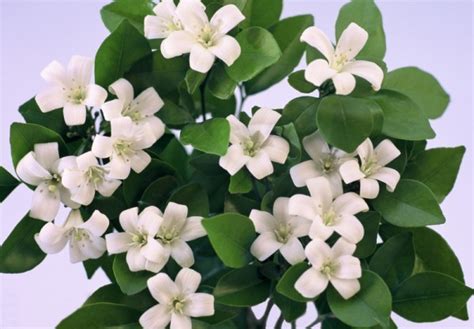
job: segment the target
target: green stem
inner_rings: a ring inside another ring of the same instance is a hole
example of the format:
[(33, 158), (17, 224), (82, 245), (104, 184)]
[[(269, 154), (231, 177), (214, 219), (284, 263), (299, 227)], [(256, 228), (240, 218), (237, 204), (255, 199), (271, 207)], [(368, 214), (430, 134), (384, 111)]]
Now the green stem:
[(245, 86), (242, 84), (239, 85), (240, 99), (239, 106), (238, 110), (236, 114), (236, 115), (238, 118), (243, 109), (244, 104), (247, 98), (247, 95), (245, 90)]
[(272, 300), (270, 299), (267, 304), (265, 311), (262, 317), (259, 321), (259, 327), (264, 328), (266, 328), (266, 324), (271, 311), (274, 304)]
[(208, 75), (207, 74), (204, 80), (200, 86), (201, 112), (202, 112), (203, 122), (207, 121), (206, 120), (206, 109), (205, 96), (205, 92), (208, 79)]
[(280, 314), (279, 318), (277, 320), (275, 325), (275, 329), (281, 329), (284, 322), (283, 314)]
[(335, 317), (334, 316), (332, 313), (327, 313), (327, 314), (318, 315), (317, 319), (311, 323), (306, 327), (306, 329), (310, 329), (317, 324), (318, 324), (322, 322), (326, 319)]

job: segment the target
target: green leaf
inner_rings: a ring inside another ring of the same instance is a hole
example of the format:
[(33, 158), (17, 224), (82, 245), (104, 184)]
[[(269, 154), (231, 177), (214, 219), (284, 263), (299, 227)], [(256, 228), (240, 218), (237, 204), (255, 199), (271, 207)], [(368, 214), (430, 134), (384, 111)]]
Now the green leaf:
[(68, 329), (87, 328), (91, 329), (110, 328), (133, 328), (128, 326), (138, 322), (141, 312), (135, 309), (122, 305), (110, 303), (98, 303), (84, 306), (74, 312), (59, 323), (56, 327), (58, 329)]
[(20, 182), (14, 177), (4, 168), (0, 166), (0, 203), (4, 201), (11, 192), (17, 187)]
[(241, 54), (237, 60), (230, 67), (226, 67), (226, 70), (230, 77), (235, 81), (247, 81), (251, 79), (268, 67), (278, 61), (281, 55), (281, 51), (276, 40), (270, 32), (260, 27), (251, 27), (242, 31), (236, 36), (241, 48)]
[(409, 232), (396, 235), (385, 242), (377, 251), (371, 259), (369, 269), (378, 274), (387, 284), (391, 291), (396, 290), (399, 285), (412, 274), (415, 263), (415, 252), (413, 242), (413, 235)]
[(235, 174), (235, 175), (230, 177), (229, 192), (232, 194), (244, 194), (249, 192), (253, 189), (252, 179), (249, 174), (245, 169), (241, 169), (240, 171)]
[(309, 299), (302, 296), (294, 287), (296, 282), (300, 277), (310, 266), (306, 263), (299, 263), (292, 266), (284, 273), (282, 277), (279, 281), (276, 287), (276, 291), (284, 296), (285, 296), (294, 301), (299, 302), (305, 302), (313, 300)]
[(163, 150), (158, 154), (159, 158), (167, 163), (175, 169), (182, 179), (188, 179), (189, 173), (189, 157), (184, 147), (177, 138), (173, 137)]
[(217, 97), (213, 95), (209, 88), (206, 88), (205, 93), (206, 111), (211, 113), (213, 118), (225, 118), (229, 115), (235, 113), (236, 107), (236, 99), (235, 95), (231, 95), (226, 99), (222, 99)]
[(381, 278), (375, 273), (364, 270), (361, 278), (359, 279), (361, 287), (360, 291), (354, 296), (347, 300), (341, 297), (337, 291), (331, 286), (327, 291), (327, 298), (331, 310), (336, 317), (343, 322), (351, 326), (360, 327), (371, 327), (379, 324), (388, 325), (391, 311), (392, 297), (387, 286)]
[(274, 292), (272, 300), (273, 300), (280, 310), (284, 318), (287, 322), (291, 322), (297, 319), (303, 315), (306, 311), (307, 303), (299, 302), (294, 301), (282, 295), (277, 292)]
[(165, 176), (160, 178), (159, 178), (153, 182), (146, 188), (141, 197), (139, 204), (144, 206), (148, 206), (152, 205), (157, 207), (160, 209), (164, 209), (167, 201), (170, 197), (173, 191), (179, 186), (178, 182), (176, 178), (172, 176)]
[[(251, 80), (245, 83), (246, 91), (249, 95), (262, 91), (277, 83), (287, 77), (299, 63), (305, 50), (305, 44), (300, 41), (301, 34), (305, 29), (313, 24), (313, 17), (310, 15), (303, 15), (283, 19), (271, 27), (269, 31), (272, 33), (280, 48), (283, 52), (277, 62), (272, 65)], [(261, 0), (253, 2), (263, 2)], [(274, 5), (272, 0), (272, 8)]]
[(108, 30), (112, 32), (120, 25), (123, 20), (127, 20), (137, 29), (143, 34), (144, 20), (145, 16), (154, 14), (152, 10), (154, 5), (152, 1), (148, 0), (115, 0), (115, 1), (103, 7), (100, 12), (103, 21)]
[(164, 106), (157, 112), (157, 116), (169, 127), (174, 128), (179, 128), (186, 124), (193, 123), (194, 119), (191, 114), (187, 110), (182, 107), (177, 105), (173, 102), (169, 100), (165, 100)]
[(432, 129), (428, 120), (416, 103), (406, 96), (397, 92), (389, 90), (382, 90), (370, 98), (378, 103), (383, 111), (384, 117), (382, 131), (382, 133), (390, 137), (407, 140), (411, 140), (415, 141), (420, 140), (430, 139), (435, 137), (435, 133)]
[(96, 304), (99, 303), (109, 303), (118, 304), (132, 308), (143, 312), (157, 304), (156, 300), (152, 297), (148, 291), (144, 291), (138, 294), (132, 295), (124, 295), (120, 289), (116, 284), (108, 284), (97, 289), (85, 302), (83, 306)]
[(121, 77), (139, 60), (151, 54), (151, 49), (147, 39), (131, 25), (129, 21), (125, 20), (104, 40), (98, 50), (95, 59), (95, 79), (96, 83), (106, 88)]
[(229, 142), (230, 130), (230, 126), (227, 120), (223, 118), (215, 118), (204, 122), (188, 125), (181, 131), (180, 140), (185, 144), (190, 144), (195, 148), (206, 153), (218, 155), (222, 156), (226, 154)]
[(241, 268), (248, 264), (251, 257), (249, 251), (251, 243), (256, 239), (255, 229), (251, 220), (247, 217), (233, 213), (226, 213), (202, 220), (202, 223), (208, 234), (209, 239), (216, 253), (226, 266), (234, 268)]
[(129, 267), (126, 261), (126, 253), (116, 255), (113, 264), (113, 269), (114, 275), (121, 290), (124, 294), (131, 295), (138, 293), (146, 289), (147, 285), (147, 280), (152, 277), (154, 273), (146, 271), (142, 271), (134, 272), (130, 271)]
[(31, 123), (40, 125), (52, 130), (64, 137), (69, 130), (68, 126), (64, 123), (63, 114), (63, 110), (57, 110), (44, 113), (40, 110), (34, 97), (28, 101), (19, 107), (19, 111), (22, 116), (27, 123)]
[(320, 103), (320, 99), (314, 97), (304, 96), (292, 100), (284, 107), (280, 121), (281, 124), (287, 124), (293, 122), (300, 139), (311, 134), (315, 132), (317, 128), (316, 125), (316, 114)]
[(191, 183), (180, 188), (171, 195), (169, 202), (173, 202), (186, 205), (188, 208), (188, 216), (198, 216), (207, 217), (209, 214), (209, 204), (208, 197), (206, 192), (200, 185), (195, 183)]
[(449, 96), (433, 75), (416, 67), (403, 67), (390, 72), (385, 75), (383, 83), (383, 88), (401, 93), (411, 98), (425, 114), (428, 118), (433, 119), (440, 117), (444, 112), (449, 104), (450, 98)]
[(425, 272), (416, 274), (405, 281), (394, 294), (393, 299), (393, 310), (402, 317), (414, 322), (432, 322), (439, 321), (448, 317), (461, 309), (466, 303), (473, 293), (472, 289), (466, 286), (461, 282), (445, 274), (434, 272)]
[(394, 225), (404, 227), (417, 227), (429, 225), (441, 224), (445, 222), (445, 218), (434, 195), (426, 185), (414, 180), (402, 179), (394, 192), (390, 192), (382, 187), (378, 198), (373, 200), (372, 205), (382, 216), (386, 221)]
[(87, 279), (91, 279), (98, 269), (102, 269), (111, 282), (116, 282), (113, 272), (113, 261), (115, 257), (114, 255), (109, 255), (106, 253), (97, 259), (89, 259), (82, 262), (83, 265), (86, 272)]
[(295, 89), (300, 92), (305, 93), (310, 93), (317, 89), (317, 87), (311, 83), (306, 80), (304, 76), (305, 72), (305, 70), (300, 70), (290, 74), (288, 77), (288, 83)]
[(373, 127), (373, 120), (371, 108), (377, 107), (377, 104), (370, 100), (366, 99), (355, 98), (344, 96), (330, 96), (322, 99), (317, 112), (317, 125), (321, 134), (327, 142), (338, 148), (348, 152), (352, 152), (371, 134)]
[(32, 269), (42, 262), (46, 255), (43, 252), (38, 246), (33, 236), (38, 233), (45, 224), (42, 220), (30, 218), (27, 214), (16, 226), (0, 247), (0, 273), (21, 273)]
[(261, 276), (258, 271), (258, 267), (254, 265), (250, 265), (239, 269), (234, 270), (222, 276), (218, 282), (213, 292), (217, 302), (225, 305), (241, 307), (246, 307), (256, 305), (263, 302), (268, 298), (270, 290), (270, 281)]
[(403, 175), (404, 178), (408, 178), (420, 181), (430, 188), (435, 195), (438, 201), (442, 202), (452, 189), (454, 185), (466, 149), (463, 145), (458, 147), (450, 148), (437, 148), (424, 151), (418, 154), (408, 165)]
[(189, 69), (186, 74), (185, 79), (185, 81), (187, 88), (189, 94), (192, 94), (196, 91), (206, 78), (207, 74), (202, 73)]
[(380, 214), (374, 211), (369, 211), (369, 212), (358, 214), (357, 217), (364, 227), (364, 237), (357, 245), (356, 251), (354, 252), (354, 256), (361, 258), (365, 258), (371, 255), (376, 250), (377, 237), (379, 229), (379, 225), (381, 218)]
[(359, 58), (374, 57), (382, 60), (386, 51), (385, 33), (384, 32), (381, 13), (375, 4), (373, 0), (353, 0), (341, 8), (336, 23), (336, 34), (337, 40), (350, 23), (354, 22), (367, 31), (369, 36), (366, 44), (357, 57)]
[(247, 0), (244, 8), (243, 9), (243, 13), (246, 18), (241, 24), (242, 27), (245, 28), (252, 26), (259, 26), (265, 28), (267, 28), (278, 22), (283, 8), (283, 0)]
[(234, 95), (237, 86), (237, 82), (232, 79), (228, 74), (223, 63), (219, 62), (212, 69), (208, 79), (207, 85), (210, 92), (216, 97), (220, 99), (227, 99)]
[(34, 145), (40, 143), (57, 142), (59, 147), (60, 154), (65, 155), (67, 154), (67, 148), (62, 137), (55, 132), (49, 129), (36, 124), (13, 123), (10, 128), (10, 140), (12, 160), (15, 168), (20, 160), (28, 153), (34, 150)]

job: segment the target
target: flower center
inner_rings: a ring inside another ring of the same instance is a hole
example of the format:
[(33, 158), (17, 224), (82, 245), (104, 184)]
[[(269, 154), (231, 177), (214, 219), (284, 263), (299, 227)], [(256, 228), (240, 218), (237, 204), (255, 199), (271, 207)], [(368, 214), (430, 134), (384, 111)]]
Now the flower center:
[(80, 228), (72, 228), (70, 232), (69, 231), (69, 236), (77, 242), (86, 241), (90, 240), (90, 236), (88, 231), (84, 229)]
[(381, 167), (382, 166), (378, 165), (377, 159), (375, 157), (371, 156), (372, 157), (369, 157), (361, 167), (361, 171), (367, 176), (369, 176), (377, 172)]
[(321, 273), (329, 278), (335, 273), (336, 269), (337, 269), (335, 264), (331, 261), (330, 260), (325, 262), (324, 262), (320, 269), (320, 271)]
[(97, 166), (93, 166), (89, 167), (85, 174), (88, 182), (94, 184), (92, 185), (96, 186), (101, 183), (104, 179), (105, 171), (106, 170), (101, 167)]
[(133, 151), (132, 147), (132, 142), (126, 140), (120, 139), (119, 139), (114, 143), (113, 147), (115, 152), (118, 156), (124, 157), (128, 157), (132, 155)]
[(263, 139), (261, 133), (257, 132), (249, 138), (242, 142), (241, 143), (241, 147), (242, 145), (244, 155), (248, 156), (253, 157), (258, 153), (260, 149), (262, 144), (261, 140)]
[(61, 176), (58, 174), (54, 173), (52, 177), (48, 182), (48, 190), (53, 193), (56, 192), (58, 187), (56, 187), (60, 184), (61, 180)]
[(215, 33), (212, 28), (209, 24), (206, 24), (201, 30), (198, 35), (196, 40), (206, 48), (208, 48), (214, 46), (214, 39)]
[(287, 243), (290, 238), (292, 234), (292, 228), (290, 224), (284, 223), (280, 223), (274, 231), (274, 233), (278, 242), (283, 243)]
[(332, 172), (336, 169), (337, 165), (337, 158), (332, 154), (325, 154), (320, 160), (320, 167), (324, 174), (327, 174)]
[(173, 309), (175, 313), (183, 314), (185, 305), (185, 299), (183, 298), (178, 297), (174, 298), (171, 304), (172, 308)]
[(82, 86), (78, 86), (74, 88), (71, 88), (69, 93), (67, 96), (68, 101), (73, 104), (82, 104), (86, 98), (87, 94), (86, 88)]
[(160, 231), (157, 236), (158, 239), (164, 244), (170, 244), (179, 237), (178, 231), (176, 227), (170, 227), (172, 228), (168, 228), (161, 230), (160, 228)]
[(143, 119), (143, 117), (139, 110), (137, 110), (135, 104), (128, 104), (130, 105), (126, 106), (122, 113), (124, 116), (128, 116), (132, 121), (136, 123), (141, 120)]
[(133, 245), (138, 246), (142, 246), (146, 244), (147, 242), (147, 236), (143, 234), (139, 233), (141, 234), (133, 234), (132, 237), (132, 241)]
[(331, 68), (339, 72), (346, 66), (349, 61), (348, 57), (346, 53), (336, 53), (331, 64)]
[(182, 26), (180, 20), (175, 17), (173, 17), (173, 19), (169, 21), (167, 25), (166, 24), (167, 31), (171, 33), (171, 32), (178, 31), (182, 30)]
[(336, 223), (337, 215), (335, 211), (332, 208), (330, 209), (324, 213), (323, 212), (322, 218), (324, 225), (329, 226), (331, 226), (335, 224)]

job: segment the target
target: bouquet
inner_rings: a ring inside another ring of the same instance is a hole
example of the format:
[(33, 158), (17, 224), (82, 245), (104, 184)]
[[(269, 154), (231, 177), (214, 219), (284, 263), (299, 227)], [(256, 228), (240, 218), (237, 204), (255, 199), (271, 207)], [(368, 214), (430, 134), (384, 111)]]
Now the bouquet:
[[(68, 248), (71, 263), (82, 263), (89, 278), (98, 270), (105, 271), (111, 283), (98, 289), (78, 309), (58, 324), (59, 329), (96, 328), (266, 328), (271, 310), (279, 309), (275, 329), (287, 324), (293, 328), (311, 303), (319, 313), (308, 328), (322, 322), (322, 328), (397, 328), (391, 317), (392, 312), (413, 322), (435, 322), (451, 316), (468, 320), (466, 304), (474, 291), (465, 285), (461, 264), (445, 240), (428, 226), (446, 222), (439, 205), (453, 187), (466, 148), (426, 148), (427, 140), (436, 137), (429, 120), (441, 117), (450, 99), (433, 75), (412, 66), (389, 71), (383, 61), (386, 49), (381, 15), (373, 0), (353, 0), (342, 7), (336, 22), (336, 43), (306, 15), (280, 19), (283, 0), (163, 0), (156, 4), (148, 0), (116, 0), (101, 9), (102, 20), (111, 33), (98, 49), (95, 59), (76, 55), (65, 65), (54, 60), (41, 71), (46, 87), (19, 108), (26, 123), (12, 123), (10, 132), (11, 154), (17, 178), (0, 167), (0, 202), (21, 182), (32, 189), (31, 208), (0, 247), (0, 272), (19, 273), (33, 269), (47, 256)], [(285, 79), (302, 95), (276, 110), (255, 105), (249, 113), (242, 111), (247, 97), (267, 89)], [(266, 302), (265, 314), (257, 319), (252, 307)], [(70, 209), (66, 218), (57, 215), (61, 205)], [(306, 63), (304, 70), (294, 71), (304, 56)]]

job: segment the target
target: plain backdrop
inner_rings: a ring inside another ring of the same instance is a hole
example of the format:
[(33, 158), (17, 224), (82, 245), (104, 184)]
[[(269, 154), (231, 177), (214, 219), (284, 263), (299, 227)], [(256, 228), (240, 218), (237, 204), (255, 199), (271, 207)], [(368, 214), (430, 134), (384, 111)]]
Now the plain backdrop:
[[(448, 223), (436, 228), (447, 240), (458, 256), (463, 267), (467, 284), (474, 287), (473, 266), (473, 164), (472, 160), (473, 126), (472, 78), (473, 6), (471, 1), (379, 1), (379, 6), (383, 14), (387, 39), (386, 63), (390, 69), (406, 66), (417, 66), (434, 74), (452, 97), (446, 115), (431, 123), (437, 134), (436, 139), (429, 142), (429, 147), (467, 145), (467, 150), (456, 185), (442, 205)], [(99, 11), (106, 1), (39, 1), (1, 0), (0, 93), (0, 164), (13, 172), (9, 149), (9, 127), (12, 122), (22, 120), (17, 110), (19, 105), (31, 98), (45, 84), (38, 74), (53, 59), (66, 63), (72, 55), (78, 54), (93, 57), (100, 44), (108, 34), (100, 19)], [(107, 283), (106, 276), (99, 272), (91, 280), (87, 280), (82, 264), (70, 265), (66, 251), (56, 255), (48, 256), (43, 263), (31, 271), (23, 274), (1, 276), (1, 305), (0, 328), (52, 328), (63, 318), (77, 308), (97, 288)], [(335, 22), (339, 8), (346, 1), (304, 1), (286, 0), (283, 16), (310, 13), (315, 16), (315, 23), (333, 38)], [(18, 187), (14, 192), (0, 207), (0, 241), (4, 241), (16, 224), (29, 209), (32, 193), (24, 187)], [(267, 91), (249, 99), (246, 104), (247, 110), (255, 105), (279, 108), (298, 95), (285, 81)], [(416, 325), (394, 316), (400, 328), (473, 328), (474, 321), (464, 322), (451, 318), (439, 323)], [(297, 325), (302, 328), (316, 317), (314, 309), (309, 309), (308, 313)], [(274, 310), (271, 323), (275, 321), (277, 314)], [(255, 309), (261, 315), (263, 305)], [(472, 300), (470, 310), (471, 316), (474, 312)]]

